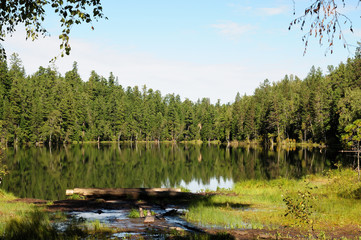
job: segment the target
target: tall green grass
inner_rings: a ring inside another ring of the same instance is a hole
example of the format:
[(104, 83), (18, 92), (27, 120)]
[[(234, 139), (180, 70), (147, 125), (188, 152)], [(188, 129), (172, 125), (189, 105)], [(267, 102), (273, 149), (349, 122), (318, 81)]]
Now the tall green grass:
[(350, 169), (339, 170), (328, 171), (322, 174), (307, 176), (300, 180), (288, 179), (283, 178), (269, 181), (263, 180), (248, 180), (237, 183), (231, 191), (235, 196), (228, 196), (229, 192), (225, 193), (219, 192), (221, 195), (209, 197), (200, 201), (194, 201), (190, 206), (189, 211), (186, 215), (186, 219), (190, 221), (203, 224), (215, 225), (226, 228), (276, 228), (282, 226), (295, 226), (295, 216), (292, 215), (285, 217), (287, 208), (284, 200), (287, 196), (291, 203), (303, 204), (300, 196), (310, 190), (311, 197), (307, 207), (312, 208), (309, 217), (315, 229), (324, 230), (329, 230), (330, 226), (339, 227), (350, 225), (361, 227), (361, 184), (357, 179), (357, 173)]
[(14, 218), (18, 218), (25, 217), (26, 213), (27, 213), (34, 210), (33, 205), (21, 202), (15, 202), (16, 197), (11, 194), (7, 193), (3, 190), (0, 189), (0, 237), (5, 231), (5, 227), (7, 222)]
[(16, 217), (11, 219), (6, 225), (4, 233), (4, 239), (57, 239), (58, 234), (55, 228), (54, 228), (49, 224), (49, 220), (46, 214), (43, 212), (37, 210), (28, 213), (27, 216), (21, 217)]

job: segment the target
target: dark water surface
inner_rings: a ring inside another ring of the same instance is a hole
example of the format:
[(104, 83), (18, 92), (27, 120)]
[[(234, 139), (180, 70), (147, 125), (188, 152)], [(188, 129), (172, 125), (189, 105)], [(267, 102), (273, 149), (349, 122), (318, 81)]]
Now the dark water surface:
[(147, 144), (101, 144), (98, 149), (98, 144), (86, 144), (82, 145), (68, 145), (50, 149), (45, 147), (28, 147), (8, 148), (6, 155), (5, 163), (10, 171), (9, 175), (5, 177), (1, 188), (13, 193), (19, 197), (27, 197), (54, 200), (65, 198), (65, 190), (77, 187), (123, 188), (136, 187), (186, 187), (194, 191), (207, 188), (230, 188), (235, 182), (247, 179), (272, 179), (281, 177), (298, 178), (311, 173), (319, 173), (334, 167), (334, 163), (339, 161), (350, 162), (353, 158), (346, 160), (347, 156), (334, 153), (329, 150), (312, 149), (276, 150), (244, 148), (227, 148), (221, 145)]

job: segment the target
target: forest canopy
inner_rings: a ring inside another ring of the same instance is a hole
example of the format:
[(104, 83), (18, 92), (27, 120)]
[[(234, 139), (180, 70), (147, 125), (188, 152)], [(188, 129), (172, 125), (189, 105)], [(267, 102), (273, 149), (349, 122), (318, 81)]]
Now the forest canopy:
[(359, 54), (336, 67), (329, 67), (327, 75), (313, 66), (304, 80), (292, 75), (286, 76), (278, 82), (271, 83), (267, 79), (257, 88), (251, 96), (236, 94), (234, 103), (222, 104), (211, 104), (209, 99), (204, 98), (194, 102), (173, 94), (162, 95), (160, 91), (141, 87), (122, 87), (111, 72), (107, 79), (93, 71), (87, 82), (83, 81), (78, 73), (77, 63), (73, 63), (73, 68), (63, 76), (51, 67), (40, 67), (36, 73), (27, 76), (18, 55), (14, 54), (9, 58), (9, 64), (5, 61), (0, 62), (0, 121), (1, 141), (6, 144), (37, 142), (59, 143), (76, 141), (135, 140), (172, 140), (176, 141), (189, 140), (250, 141), (255, 140), (266, 141), (287, 141), (291, 139), (300, 142), (308, 142), (339, 143), (345, 127), (357, 119), (361, 118), (361, 59)]

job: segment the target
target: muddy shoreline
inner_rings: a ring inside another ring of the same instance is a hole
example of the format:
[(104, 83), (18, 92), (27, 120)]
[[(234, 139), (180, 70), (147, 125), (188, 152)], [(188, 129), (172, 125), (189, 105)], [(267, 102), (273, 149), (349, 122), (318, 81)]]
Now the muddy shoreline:
[[(183, 221), (175, 222), (168, 221), (164, 218), (159, 218), (155, 217), (154, 223), (144, 223), (144, 218), (122, 219), (115, 219), (111, 226), (119, 231), (119, 234), (127, 234), (125, 235), (113, 235), (122, 237), (127, 236), (131, 239), (136, 239), (139, 237), (145, 239), (152, 239), (154, 234), (165, 234), (176, 231), (184, 233), (175, 238), (171, 237), (171, 239), (188, 239), (187, 234), (201, 234), (208, 235), (209, 239), (304, 239), (312, 237), (316, 239), (323, 233), (301, 230), (293, 227), (285, 226), (275, 229), (220, 229), (202, 227)], [(80, 200), (74, 200), (70, 199), (55, 201), (50, 204), (46, 200), (26, 198), (13, 200), (13, 202), (24, 202), (44, 207), (49, 213), (62, 212), (71, 215), (82, 213), (90, 213), (95, 216), (105, 214), (114, 211), (127, 211), (140, 208), (154, 210), (157, 214), (179, 209), (186, 209), (191, 200), (202, 199), (215, 193), (202, 193), (196, 194), (190, 193), (184, 198), (168, 198), (130, 199), (114, 199), (92, 198)], [(341, 228), (334, 226), (330, 226), (330, 231), (325, 233), (329, 239), (338, 239), (342, 238), (353, 239), (357, 239), (361, 234), (360, 229), (356, 226), (349, 226)], [(178, 211), (174, 217), (181, 220), (182, 212)]]

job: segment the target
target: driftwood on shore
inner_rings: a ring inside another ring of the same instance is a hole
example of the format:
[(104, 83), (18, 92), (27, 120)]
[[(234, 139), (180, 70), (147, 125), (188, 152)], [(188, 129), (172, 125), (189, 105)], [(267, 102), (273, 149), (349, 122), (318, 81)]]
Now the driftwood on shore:
[(67, 189), (66, 194), (67, 196), (75, 194), (87, 197), (113, 198), (126, 197), (136, 198), (141, 197), (177, 197), (189, 195), (189, 193), (181, 192), (181, 189), (175, 188), (76, 188), (72, 189)]

